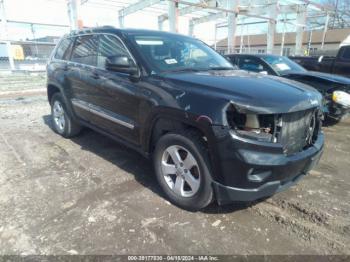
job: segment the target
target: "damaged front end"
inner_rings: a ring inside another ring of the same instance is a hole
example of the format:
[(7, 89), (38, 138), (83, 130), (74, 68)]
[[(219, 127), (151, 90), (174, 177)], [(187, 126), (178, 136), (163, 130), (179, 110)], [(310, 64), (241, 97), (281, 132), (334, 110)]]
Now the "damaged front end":
[(269, 196), (286, 189), (293, 185), (310, 171), (318, 162), (322, 154), (324, 139), (321, 129), (322, 123), (322, 112), (318, 106), (311, 107), (296, 111), (281, 113), (260, 113), (252, 108), (243, 108), (231, 102), (225, 111), (227, 121), (225, 130), (227, 134), (216, 141), (220, 162), (222, 177), (213, 183), (217, 199), (221, 205), (233, 201), (252, 201)]
[(269, 114), (263, 114), (255, 113), (239, 108), (238, 106), (231, 103), (226, 112), (228, 126), (229, 126), (234, 134), (242, 138), (268, 143), (280, 144), (283, 148), (283, 153), (288, 154), (293, 154), (304, 150), (313, 145), (313, 144), (317, 139), (321, 125), (322, 113), (320, 109), (316, 107), (294, 112)]

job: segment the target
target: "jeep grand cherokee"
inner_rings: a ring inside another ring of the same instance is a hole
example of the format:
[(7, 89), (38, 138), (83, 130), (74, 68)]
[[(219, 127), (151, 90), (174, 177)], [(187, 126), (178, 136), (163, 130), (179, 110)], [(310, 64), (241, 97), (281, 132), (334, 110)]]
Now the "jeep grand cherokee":
[(270, 196), (292, 185), (309, 171), (317, 162), (322, 152), (324, 139), (320, 126), (320, 114), (321, 95), (311, 87), (286, 79), (236, 70), (227, 60), (201, 41), (186, 36), (158, 31), (114, 29), (110, 26), (74, 32), (63, 37), (53, 52), (47, 67), (48, 81), (47, 87), (48, 99), (52, 109), (53, 129), (64, 137), (71, 137), (78, 134), (82, 126), (90, 127), (132, 148), (153, 159), (154, 169), (159, 183), (169, 200), (182, 208), (196, 210), (203, 208), (215, 199), (220, 204), (236, 201), (251, 201)]

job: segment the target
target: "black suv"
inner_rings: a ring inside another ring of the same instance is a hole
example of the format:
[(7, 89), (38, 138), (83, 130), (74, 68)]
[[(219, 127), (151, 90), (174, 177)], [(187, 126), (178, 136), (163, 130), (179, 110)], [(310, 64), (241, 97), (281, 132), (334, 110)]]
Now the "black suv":
[(235, 70), (227, 60), (201, 41), (185, 36), (163, 32), (143, 30), (123, 30), (110, 27), (104, 27), (74, 32), (63, 37), (55, 49), (47, 66), (48, 82), (48, 97), (52, 110), (53, 125), (56, 132), (65, 137), (70, 137), (78, 134), (83, 125), (105, 134), (153, 159), (155, 172), (159, 183), (170, 201), (184, 208), (195, 210), (205, 207), (215, 199), (221, 204), (237, 201), (250, 201), (267, 197), (292, 185), (309, 171), (319, 159), (322, 152), (324, 139), (321, 129), (320, 116), (321, 95), (311, 87), (285, 79)]

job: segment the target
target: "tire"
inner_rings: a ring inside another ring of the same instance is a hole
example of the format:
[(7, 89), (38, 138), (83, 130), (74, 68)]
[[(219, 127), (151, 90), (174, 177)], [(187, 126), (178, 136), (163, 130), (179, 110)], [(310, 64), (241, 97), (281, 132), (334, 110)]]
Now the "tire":
[(207, 150), (200, 136), (197, 132), (190, 130), (179, 134), (169, 133), (161, 137), (157, 143), (153, 156), (153, 161), (157, 179), (160, 185), (170, 202), (184, 209), (194, 211), (200, 210), (212, 203), (213, 197), (212, 178), (210, 172), (209, 160)]
[(75, 136), (81, 131), (81, 126), (76, 122), (75, 122), (69, 114), (65, 103), (61, 94), (62, 93), (56, 93), (52, 96), (51, 103), (51, 114), (53, 126), (54, 131), (64, 137), (67, 138)]

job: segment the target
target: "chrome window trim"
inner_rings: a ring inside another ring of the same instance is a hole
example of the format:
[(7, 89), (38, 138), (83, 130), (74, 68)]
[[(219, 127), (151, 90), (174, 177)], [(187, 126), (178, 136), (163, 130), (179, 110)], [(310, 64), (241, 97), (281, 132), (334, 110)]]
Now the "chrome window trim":
[[(114, 37), (120, 41), (133, 61), (136, 66), (137, 66), (136, 60), (130, 51), (122, 40), (118, 35), (110, 33), (102, 33), (98, 32), (100, 33), (86, 33), (74, 35), (70, 35), (62, 38), (55, 48), (56, 49), (58, 45), (63, 39), (68, 38), (75, 38), (80, 36), (95, 35), (109, 35), (113, 37)], [(56, 59), (53, 54), (53, 56), (51, 60), (54, 61), (59, 61), (66, 62), (70, 63), (74, 65), (80, 65), (87, 66), (93, 68), (101, 69), (107, 71), (109, 71), (104, 68), (99, 67), (81, 63), (71, 61), (71, 60)]]
[(134, 125), (130, 123), (124, 121), (115, 117), (111, 116), (108, 114), (95, 109), (92, 107), (98, 108), (100, 108), (99, 107), (77, 99), (72, 99), (72, 104), (75, 106), (90, 112), (99, 116), (106, 119), (130, 129), (134, 129)]

